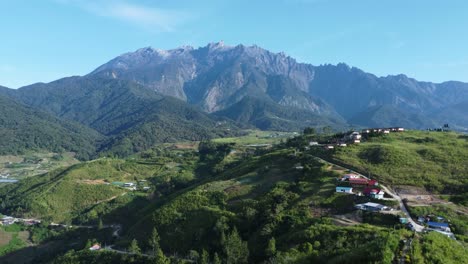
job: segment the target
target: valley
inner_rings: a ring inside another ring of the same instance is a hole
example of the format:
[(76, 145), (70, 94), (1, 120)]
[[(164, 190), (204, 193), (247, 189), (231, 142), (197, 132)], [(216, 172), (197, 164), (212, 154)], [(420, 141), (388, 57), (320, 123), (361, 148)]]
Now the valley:
[[(155, 258), (161, 261), (188, 262), (205, 258), (256, 262), (268, 259), (283, 262), (315, 261), (320, 263), (332, 260), (339, 263), (378, 260), (388, 263), (401, 258), (407, 258), (413, 263), (441, 260), (456, 263), (465, 258), (468, 233), (468, 216), (465, 212), (465, 193), (457, 191), (456, 184), (451, 188), (436, 188), (437, 184), (456, 178), (464, 186), (466, 167), (456, 163), (444, 163), (454, 175), (437, 174), (434, 169), (430, 185), (418, 184), (404, 172), (416, 163), (409, 162), (398, 164), (397, 178), (379, 167), (401, 156), (399, 152), (387, 152), (384, 159), (361, 163), (368, 156), (351, 154), (390, 146), (411, 149), (408, 144), (423, 139), (415, 150), (430, 148), (441, 140), (445, 140), (444, 151), (452, 153), (464, 150), (465, 139), (457, 133), (408, 131), (368, 138), (360, 143), (327, 151), (322, 145), (332, 142), (338, 135), (315, 134), (309, 129), (306, 134), (298, 135), (274, 132), (246, 131), (246, 136), (197, 142), (164, 143), (124, 159), (106, 158), (66, 165), (42, 175), (27, 178), (0, 188), (3, 214), (40, 219), (42, 224), (23, 227), (19, 223), (12, 224), (32, 235), (39, 231), (44, 238), (18, 244), (18, 249), (0, 258), (4, 260), (14, 259), (25, 252), (51, 246), (72, 234), (80, 234), (80, 238), (55, 249), (56, 255), (29, 255), (29, 261), (36, 263), (62, 263), (71, 259), (86, 261), (123, 261), (133, 263), (148, 263)], [(344, 184), (340, 178), (356, 171), (379, 181), (388, 198), (382, 200), (334, 191)], [(436, 232), (420, 232), (428, 226), (417, 221), (423, 215), (434, 221), (436, 216), (448, 221), (456, 241)], [(403, 186), (417, 186), (435, 198), (430, 204), (422, 205), (401, 198), (408, 198)], [(370, 202), (380, 204), (395, 209), (387, 213), (356, 210), (356, 205)], [(156, 256), (151, 249), (151, 233), (147, 230), (157, 230), (158, 236), (157, 246), (161, 251)], [(433, 168), (439, 163), (433, 156), (421, 155), (424, 165)], [(412, 218), (413, 226), (402, 224), (400, 218)], [(90, 252), (89, 246), (97, 243), (102, 249)], [(309, 141), (319, 141), (319, 146), (310, 146)], [(49, 223), (61, 223), (62, 228), (53, 227)], [(444, 252), (433, 247), (450, 248)], [(115, 236), (114, 226), (120, 226)], [(409, 246), (404, 241), (413, 241)], [(366, 164), (373, 167), (361, 167)]]

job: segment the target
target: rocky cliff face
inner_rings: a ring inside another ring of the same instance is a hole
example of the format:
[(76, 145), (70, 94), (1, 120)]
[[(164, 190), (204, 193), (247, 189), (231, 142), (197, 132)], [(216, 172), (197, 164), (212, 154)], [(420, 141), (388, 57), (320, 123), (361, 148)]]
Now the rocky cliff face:
[[(103, 77), (130, 80), (144, 85), (163, 94), (173, 96), (199, 106), (204, 110), (211, 113), (226, 109), (242, 100), (246, 96), (271, 100), (282, 106), (305, 110), (315, 114), (339, 116), (351, 121), (356, 115), (379, 106), (390, 105), (381, 109), (400, 109), (402, 113), (415, 114), (424, 119), (437, 119), (438, 113), (452, 106), (460, 104), (468, 98), (468, 84), (459, 82), (449, 82), (438, 84), (418, 81), (403, 75), (379, 77), (345, 64), (315, 66), (298, 62), (283, 53), (274, 53), (256, 46), (228, 46), (221, 42), (198, 48), (182, 47), (171, 50), (159, 50), (151, 48), (144, 48), (118, 57), (98, 68), (90, 74)], [(460, 118), (450, 119), (445, 122), (457, 121), (457, 126), (468, 127)]]

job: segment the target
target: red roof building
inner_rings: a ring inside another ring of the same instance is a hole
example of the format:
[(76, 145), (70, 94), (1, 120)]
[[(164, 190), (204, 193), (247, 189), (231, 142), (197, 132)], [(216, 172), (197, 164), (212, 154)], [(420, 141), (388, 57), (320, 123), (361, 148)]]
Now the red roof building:
[(377, 188), (369, 187), (368, 187), (364, 189), (363, 192), (364, 195), (370, 195), (372, 193), (379, 193), (381, 190)]
[(350, 178), (349, 180), (350, 184), (359, 185), (367, 185), (369, 181), (367, 180), (369, 179), (361, 178)]
[(377, 199), (383, 199), (384, 197), (384, 193), (381, 189), (372, 187), (368, 187), (364, 189), (363, 194), (372, 198)]
[(372, 181), (371, 179), (368, 183), (369, 186), (378, 186), (378, 184), (377, 180), (372, 179)]

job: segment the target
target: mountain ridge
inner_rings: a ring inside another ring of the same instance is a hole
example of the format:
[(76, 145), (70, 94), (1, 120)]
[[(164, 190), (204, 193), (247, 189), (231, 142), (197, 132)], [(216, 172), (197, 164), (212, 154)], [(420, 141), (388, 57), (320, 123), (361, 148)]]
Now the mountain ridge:
[[(245, 96), (256, 96), (270, 99), (285, 106), (310, 110), (313, 113), (330, 112), (330, 108), (349, 121), (352, 117), (370, 107), (380, 105), (392, 105), (403, 111), (421, 115), (432, 122), (450, 122), (459, 127), (468, 127), (466, 123), (457, 124), (460, 119), (434, 120), (433, 115), (445, 108), (462, 102), (464, 98), (468, 98), (468, 83), (453, 81), (439, 83), (421, 82), (402, 74), (380, 77), (357, 68), (341, 63), (336, 65), (326, 64), (315, 66), (311, 64), (298, 62), (293, 58), (282, 53), (274, 53), (255, 45), (251, 46), (238, 45), (234, 46), (227, 46), (222, 43), (213, 43), (197, 48), (189, 47), (167, 50), (145, 48), (119, 56), (92, 71), (89, 75), (107, 78), (125, 79), (137, 82), (160, 93), (177, 97), (191, 104), (199, 105), (204, 110), (209, 113), (222, 111), (239, 102)], [(274, 85), (285, 87), (289, 86), (294, 95), (289, 97), (272, 93)], [(312, 98), (317, 98), (325, 103), (325, 111), (316, 106), (316, 101)], [(312, 97), (304, 97), (304, 93)]]

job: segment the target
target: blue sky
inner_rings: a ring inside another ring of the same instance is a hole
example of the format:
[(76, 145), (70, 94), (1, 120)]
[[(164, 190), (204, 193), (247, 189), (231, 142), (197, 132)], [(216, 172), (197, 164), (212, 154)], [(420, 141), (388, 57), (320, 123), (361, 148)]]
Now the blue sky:
[(468, 81), (468, 1), (462, 0), (209, 0), (152, 0), (2, 0), (0, 4), (0, 85), (15, 88), (37, 82), (47, 82), (63, 77), (74, 75), (83, 75), (120, 54), (148, 46), (165, 49), (175, 48), (182, 45), (203, 46), (210, 42), (223, 40), (227, 45), (246, 44), (255, 44), (275, 52), (284, 52), (300, 61), (316, 65), (343, 62), (380, 76), (403, 73), (419, 80), (439, 82), (449, 80)]

